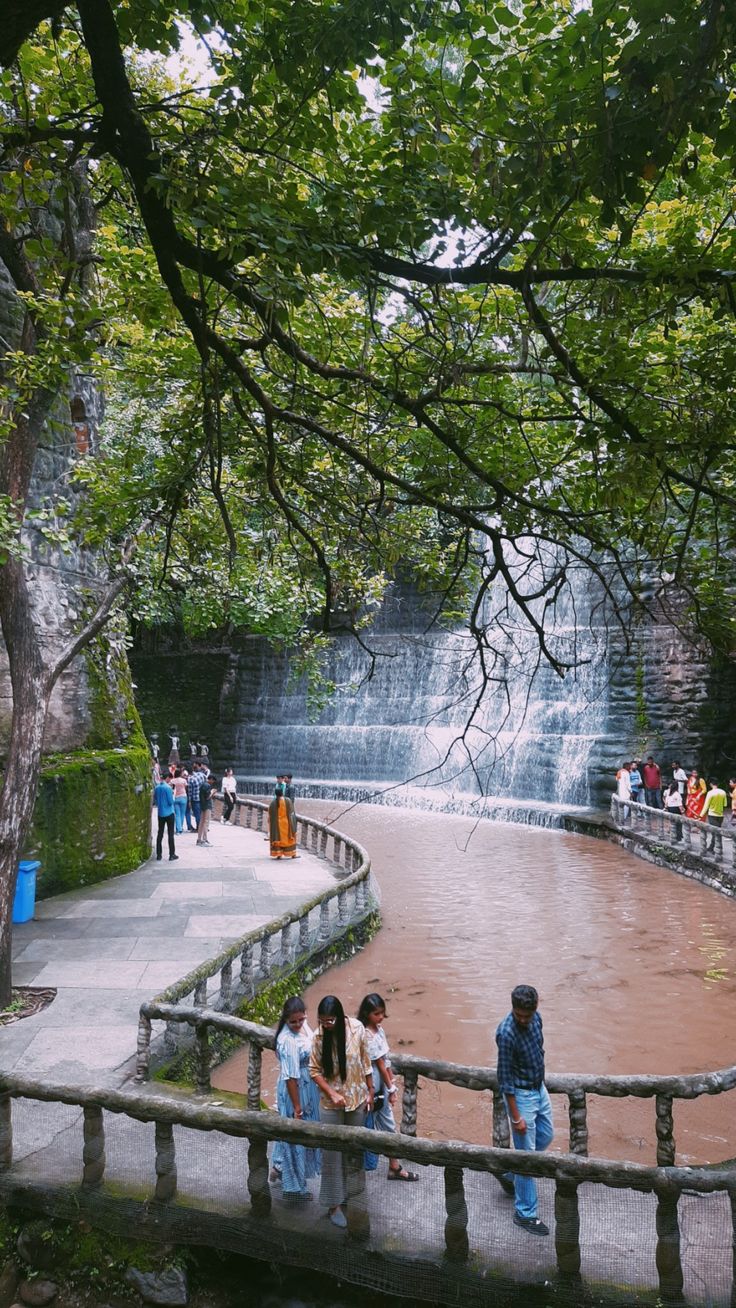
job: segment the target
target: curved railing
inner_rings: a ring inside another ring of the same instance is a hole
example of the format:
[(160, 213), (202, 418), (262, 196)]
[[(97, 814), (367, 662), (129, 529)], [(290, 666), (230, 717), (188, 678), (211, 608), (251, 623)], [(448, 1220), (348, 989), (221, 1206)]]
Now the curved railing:
[[(684, 1191), (703, 1195), (724, 1192), (729, 1196), (732, 1228), (736, 1225), (736, 1177), (727, 1169), (654, 1166), (569, 1154), (544, 1154), (415, 1137), (402, 1123), (402, 1137), (378, 1131), (284, 1118), (274, 1113), (230, 1106), (217, 1101), (181, 1097), (164, 1091), (58, 1086), (0, 1073), (0, 1194), (19, 1202), (32, 1187), (29, 1177), (14, 1175), (12, 1099), (76, 1106), (82, 1109), (80, 1190), (71, 1192), (69, 1170), (74, 1165), (67, 1148), (63, 1183), (80, 1213), (91, 1211), (83, 1196), (100, 1203), (96, 1191), (105, 1179), (116, 1180), (116, 1168), (106, 1165), (106, 1132), (116, 1132), (105, 1117), (105, 1112), (156, 1126), (150, 1165), (152, 1192), (138, 1200), (144, 1209), (155, 1200), (158, 1238), (168, 1232), (166, 1212), (176, 1208), (177, 1172), (175, 1126), (203, 1133), (202, 1149), (210, 1132), (248, 1140), (247, 1188), (255, 1218), (268, 1218), (271, 1207), (267, 1142), (278, 1140), (337, 1151), (347, 1156), (348, 1192), (357, 1196), (347, 1206), (349, 1233), (364, 1240), (370, 1236), (370, 1213), (367, 1198), (351, 1186), (350, 1174), (363, 1170), (363, 1149), (388, 1158), (399, 1152), (406, 1161), (442, 1171), (446, 1218), (444, 1225), (445, 1257), (451, 1262), (464, 1263), (470, 1255), (468, 1203), (483, 1202), (482, 1193), (466, 1194), (465, 1173), (516, 1174), (553, 1180), (555, 1188), (555, 1249), (559, 1275), (567, 1280), (580, 1278), (582, 1248), (578, 1190), (599, 1186), (654, 1194), (656, 1201), (650, 1217), (656, 1241), (656, 1265), (663, 1302), (681, 1302), (684, 1278), (681, 1256), (678, 1204)], [(488, 1080), (488, 1069), (464, 1068), (467, 1083)], [(227, 1193), (223, 1193), (222, 1224), (228, 1229), (234, 1222)], [(190, 1216), (198, 1208), (196, 1195), (189, 1188), (183, 1201)], [(253, 1029), (252, 1040), (262, 1042), (274, 1036), (264, 1028)], [(150, 1150), (149, 1136), (136, 1141), (139, 1150)], [(131, 1200), (122, 1192), (118, 1199), (130, 1210)], [(212, 1197), (207, 1195), (203, 1207), (212, 1213)], [(122, 1132), (128, 1150), (131, 1146), (130, 1133)], [(210, 1226), (215, 1246), (220, 1232)], [(109, 1152), (120, 1161), (118, 1146)]]
[(610, 810), (613, 823), (622, 832), (629, 831), (644, 839), (649, 844), (654, 845), (663, 843), (675, 851), (693, 855), (714, 867), (727, 887), (736, 888), (736, 826), (726, 825), (719, 827), (662, 809), (623, 800), (615, 794), (611, 798)]
[[(325, 948), (354, 922), (364, 919), (370, 909), (372, 900), (370, 886), (371, 863), (368, 854), (358, 842), (326, 824), (309, 817), (297, 816), (297, 840), (299, 847), (330, 863), (343, 874), (337, 884), (322, 891), (296, 909), (251, 931), (162, 991), (149, 1003), (141, 1005), (138, 1031), (136, 1081), (146, 1080), (149, 1075), (153, 1020), (165, 1020), (164, 1050), (167, 1057), (177, 1052), (179, 1021), (175, 1008), (190, 998), (195, 1008), (207, 1005), (228, 1014), (240, 998), (251, 998), (271, 978), (292, 968), (316, 949)], [(263, 832), (269, 806), (250, 798), (236, 798), (236, 825)], [(214, 989), (208, 983), (217, 978)], [(233, 966), (238, 963), (237, 976)]]

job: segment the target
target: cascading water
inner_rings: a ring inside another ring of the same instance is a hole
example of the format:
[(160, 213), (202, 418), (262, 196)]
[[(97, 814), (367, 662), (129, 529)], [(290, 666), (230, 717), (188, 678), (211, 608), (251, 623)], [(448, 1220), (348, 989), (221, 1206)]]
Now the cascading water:
[[(536, 634), (517, 623), (494, 626), (499, 586), (489, 592), (486, 614), (497, 655), (492, 682), (483, 687), (475, 646), (467, 632), (422, 632), (428, 614), (418, 598), (398, 591), (388, 600), (366, 640), (376, 655), (373, 675), (366, 680), (371, 657), (347, 635), (332, 639), (325, 671), (339, 689), (315, 722), (309, 721), (305, 686), (290, 684), (288, 662), (259, 640), (251, 640), (232, 660), (223, 693), (218, 753), (230, 760), (240, 776), (272, 782), (273, 775), (288, 768), (299, 780), (299, 793), (306, 796), (336, 791), (345, 799), (378, 798), (391, 803), (412, 803), (490, 816), (509, 811), (509, 801), (527, 801), (521, 808), (537, 810), (532, 820), (553, 820), (556, 806), (585, 806), (596, 799), (590, 777), (590, 756), (605, 727), (607, 707), (607, 633), (598, 596), (591, 593), (589, 574), (572, 575), (546, 616), (556, 657), (576, 665), (563, 679), (541, 659)], [(480, 704), (469, 726), (471, 710), (480, 697)]]

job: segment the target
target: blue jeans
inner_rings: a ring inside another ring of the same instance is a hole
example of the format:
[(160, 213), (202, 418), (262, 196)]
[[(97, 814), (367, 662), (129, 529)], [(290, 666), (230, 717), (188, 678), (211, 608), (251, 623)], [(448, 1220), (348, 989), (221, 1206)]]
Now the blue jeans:
[[(526, 1131), (522, 1133), (512, 1129), (514, 1147), (519, 1150), (543, 1152), (551, 1142), (554, 1136), (551, 1102), (546, 1088), (543, 1084), (539, 1090), (516, 1089), (515, 1100), (519, 1116), (523, 1117), (526, 1123)], [(534, 1177), (509, 1174), (514, 1183), (516, 1212), (523, 1218), (537, 1218), (537, 1189)]]
[(186, 796), (174, 797), (175, 823), (176, 834), (182, 834), (184, 827), (184, 820), (187, 802)]
[(647, 787), (645, 790), (645, 799), (646, 805), (658, 809), (662, 809), (663, 805), (662, 801), (661, 788), (651, 788)]
[(197, 830), (199, 825), (201, 814), (201, 809), (199, 799), (190, 801), (191, 811), (194, 821), (194, 830)]

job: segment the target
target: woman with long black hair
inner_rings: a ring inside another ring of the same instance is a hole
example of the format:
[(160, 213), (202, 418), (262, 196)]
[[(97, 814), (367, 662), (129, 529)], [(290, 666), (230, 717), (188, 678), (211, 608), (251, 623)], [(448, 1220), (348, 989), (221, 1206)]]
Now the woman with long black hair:
[[(301, 996), (290, 996), (284, 1003), (276, 1032), (276, 1052), (280, 1067), (280, 1074), (277, 1086), (277, 1109), (282, 1116), (308, 1121), (319, 1121), (319, 1097), (317, 1087), (309, 1075), (308, 1066), (313, 1033), (307, 1021), (305, 1004)], [(302, 1145), (277, 1142), (272, 1155), (273, 1179), (281, 1181), (284, 1199), (294, 1202), (312, 1200), (306, 1181), (320, 1174), (320, 1151)]]
[[(365, 1126), (366, 1112), (373, 1108), (373, 1075), (364, 1026), (356, 1019), (347, 1017), (339, 998), (330, 995), (322, 999), (318, 1007), (318, 1029), (313, 1039), (308, 1071), (320, 1092), (320, 1121), (331, 1124)], [(361, 1192), (366, 1185), (362, 1166), (348, 1167), (347, 1155), (323, 1149), (320, 1200), (327, 1207), (329, 1220), (339, 1228), (346, 1228), (347, 1220), (343, 1209), (349, 1198)], [(348, 1185), (348, 1170), (350, 1170), (350, 1192)]]

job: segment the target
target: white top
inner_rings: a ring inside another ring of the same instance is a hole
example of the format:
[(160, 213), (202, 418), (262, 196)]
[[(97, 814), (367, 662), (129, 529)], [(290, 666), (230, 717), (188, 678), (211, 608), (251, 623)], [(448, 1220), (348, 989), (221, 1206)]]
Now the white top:
[(376, 1029), (366, 1026), (366, 1040), (369, 1056), (373, 1063), (382, 1057), (388, 1060), (389, 1050), (388, 1042), (382, 1026)]
[(621, 769), (617, 777), (617, 793), (619, 799), (627, 800), (631, 798), (631, 790), (630, 775), (627, 769)]
[(231, 794), (235, 796), (237, 792), (236, 787), (236, 778), (233, 776), (224, 776), (222, 782), (222, 791)]

